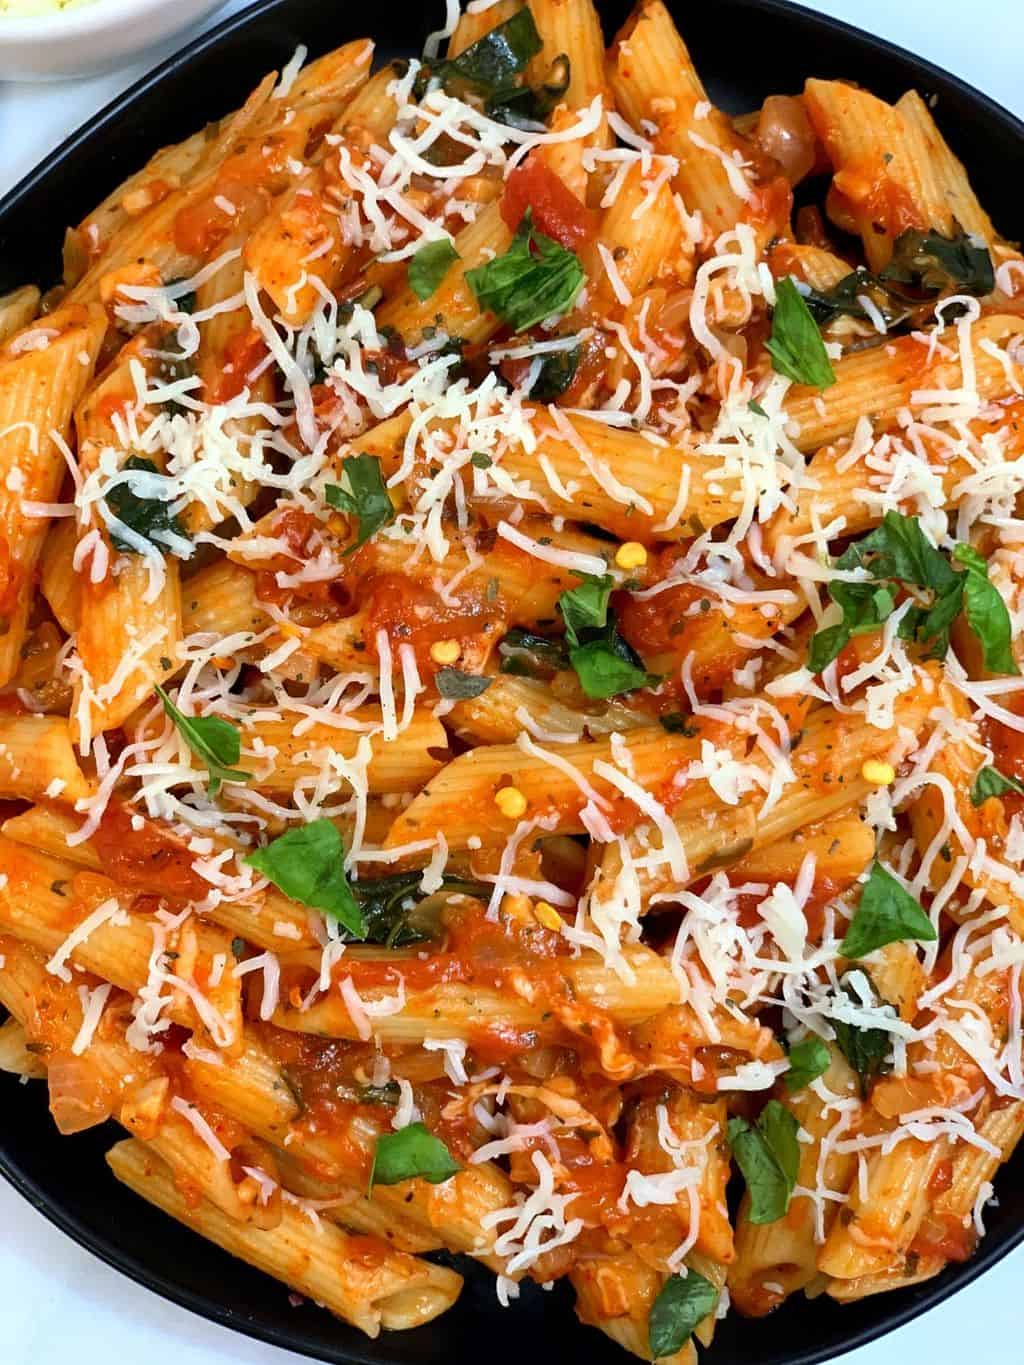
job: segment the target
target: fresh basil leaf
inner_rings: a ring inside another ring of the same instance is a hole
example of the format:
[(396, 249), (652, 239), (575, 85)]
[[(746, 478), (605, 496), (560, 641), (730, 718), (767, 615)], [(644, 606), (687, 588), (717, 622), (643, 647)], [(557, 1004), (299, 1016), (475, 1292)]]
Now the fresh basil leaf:
[(796, 1181), (800, 1156), (797, 1134), (799, 1126), (795, 1117), (778, 1100), (769, 1100), (753, 1127), (744, 1118), (734, 1117), (728, 1122), (728, 1138), (750, 1194), (750, 1222), (756, 1224), (773, 1223), (786, 1214)]
[(863, 582), (834, 581), (828, 588), (832, 597), (843, 609), (843, 621), (816, 634), (811, 641), (808, 666), (816, 673), (833, 660), (853, 635), (878, 627), (895, 606), (895, 585), (899, 583), (934, 593), (931, 605), (914, 604), (900, 619), (899, 638), (930, 644), (932, 657), (943, 658), (948, 650), (952, 625), (961, 612), (981, 643), (986, 666), (991, 672), (1019, 673), (1011, 648), (1011, 623), (1006, 605), (988, 578), (987, 563), (970, 545), (956, 545), (951, 558), (965, 569), (958, 573), (944, 554), (926, 539), (918, 519), (890, 510), (876, 529), (850, 545), (834, 563), (839, 570), (865, 569), (871, 579)]
[(493, 466), (493, 461), (491, 457), (483, 452), (475, 452), (471, 455), (470, 464), (475, 468), (485, 470)]
[(1020, 673), (1012, 649), (1012, 627), (1007, 607), (996, 587), (989, 581), (987, 561), (969, 545), (961, 543), (954, 548), (953, 559), (964, 567), (963, 607), (967, 622), (981, 643), (985, 667), (990, 672), (1015, 675)]
[(899, 638), (930, 644), (929, 658), (943, 659), (949, 649), (951, 629), (963, 606), (963, 576), (958, 575), (946, 591), (936, 596), (931, 607), (914, 606), (907, 611), (899, 623)]
[(817, 632), (812, 638), (808, 658), (808, 667), (812, 673), (819, 673), (836, 658), (852, 637), (875, 629), (893, 612), (894, 598), (890, 588), (869, 582), (860, 583), (837, 580), (830, 585), (831, 597), (843, 610), (842, 622)]
[(446, 84), (456, 79), (491, 92), (507, 87), (512, 81), (542, 49), (543, 43), (529, 8), (525, 7), (509, 19), (490, 30), (458, 56), (439, 65), (432, 72)]
[(569, 669), (570, 663), (564, 639), (549, 637), (519, 628), (512, 628), (498, 646), (501, 659), (501, 671), (506, 674), (543, 679), (549, 678), (553, 673)]
[(328, 504), (355, 517), (358, 525), (356, 541), (343, 552), (346, 557), (369, 540), (379, 529), (393, 520), (396, 511), (384, 483), (380, 459), (370, 454), (359, 454), (345, 459), (342, 464), (342, 475), (348, 480), (349, 490), (334, 484), (325, 487), (325, 498)]
[(435, 684), (441, 697), (447, 699), (458, 700), (476, 697), (482, 694), (491, 684), (492, 678), (465, 672), (451, 666), (444, 666), (435, 673)]
[(522, 332), (553, 315), (563, 313), (571, 306), (585, 278), (583, 270), (577, 257), (552, 239), (533, 228), (532, 209), (527, 209), (508, 250), (502, 255), (465, 273), (465, 278), (481, 306), (494, 313), (517, 332)]
[(920, 905), (890, 872), (876, 859), (873, 863), (867, 880), (862, 887), (855, 915), (840, 946), (841, 955), (853, 959), (860, 958), (892, 942), (907, 940), (929, 942), (937, 940), (936, 929)]
[(238, 762), (240, 754), (240, 738), (238, 729), (228, 721), (217, 717), (197, 717), (184, 715), (161, 686), (156, 685), (155, 689), (165, 710), (192, 753), (206, 766), (209, 776), (208, 792), (212, 796), (216, 795), (223, 782), (243, 782), (252, 778), (253, 773), (235, 769), (232, 765)]
[(979, 770), (972, 785), (970, 799), (973, 806), (978, 807), (991, 797), (999, 797), (1009, 792), (1024, 795), (1024, 785), (1014, 777), (1005, 775), (993, 766), (986, 766)]
[(581, 355), (579, 346), (570, 350), (549, 353), (543, 358), (539, 373), (529, 391), (529, 397), (539, 402), (551, 402), (561, 396), (573, 382), (577, 371)]
[(794, 381), (824, 390), (837, 381), (818, 327), (805, 301), (791, 278), (787, 276), (775, 283), (776, 300), (772, 316), (772, 331), (766, 347), (771, 356), (774, 370)]
[(789, 1051), (790, 1068), (784, 1074), (783, 1079), (787, 1089), (792, 1092), (803, 1088), (827, 1071), (831, 1061), (831, 1057), (828, 1047), (821, 1038), (812, 1035), (793, 1045)]
[(408, 268), (408, 280), (410, 287), (420, 300), (426, 300), (434, 294), (453, 263), (459, 259), (458, 253), (450, 239), (442, 238), (428, 243), (421, 247), (410, 260)]
[(558, 607), (564, 619), (570, 662), (585, 693), (592, 698), (601, 699), (654, 684), (657, 680), (644, 669), (642, 661), (618, 632), (609, 607), (609, 599), (615, 585), (611, 575), (596, 576), (586, 575), (577, 587), (562, 593), (558, 600)]
[(636, 689), (655, 685), (659, 680), (644, 669), (640, 659), (615, 628), (610, 618), (603, 633), (570, 650), (569, 658), (584, 691), (591, 698), (604, 699)]
[(890, 510), (874, 530), (849, 546), (836, 562), (837, 567), (844, 570), (866, 568), (876, 580), (895, 579), (905, 583), (943, 593), (955, 584), (957, 576), (942, 553), (927, 540), (917, 518)]
[[(364, 921), (364, 930), (359, 940), (395, 948), (432, 940), (438, 936), (439, 924), (422, 913), (420, 907), (427, 897), (421, 887), (422, 871), (417, 870), (374, 879), (351, 881), (350, 886)], [(454, 875), (443, 874), (441, 892), (488, 899), (493, 889), (488, 885), (466, 880)]]
[(690, 1269), (684, 1278), (673, 1276), (667, 1280), (651, 1307), (648, 1320), (648, 1334), (651, 1355), (655, 1360), (675, 1354), (684, 1346), (699, 1323), (716, 1309), (719, 1298), (719, 1290), (697, 1271)]
[(958, 222), (954, 222), (954, 236), (948, 238), (935, 231), (906, 230), (895, 239), (891, 261), (879, 272), (879, 280), (893, 293), (916, 302), (921, 296), (934, 297), (944, 292), (965, 293), (980, 297), (990, 294), (996, 286), (993, 264), (987, 247), (974, 243)]
[(330, 819), (323, 818), (294, 828), (246, 856), (243, 860), (265, 876), (288, 897), (310, 907), (319, 909), (337, 921), (356, 938), (362, 940), (366, 935), (367, 927), (344, 869), (345, 848), (340, 834)]
[[(178, 537), (188, 541), (189, 536), (177, 515), (171, 512), (171, 503), (160, 499), (140, 496), (133, 491), (130, 483), (124, 482), (113, 486), (106, 495), (106, 501), (113, 515), (129, 529), (166, 553), (169, 548), (168, 537)], [(148, 474), (159, 475), (160, 471), (152, 460), (132, 455), (124, 462), (123, 469)], [(117, 530), (111, 530), (110, 536), (113, 546), (123, 553), (138, 553), (137, 548), (118, 535)]]
[(768, 414), (761, 404), (755, 400), (751, 400), (748, 404), (749, 411), (763, 418), (767, 418)]
[(371, 1190), (374, 1185), (393, 1185), (415, 1177), (422, 1178), (432, 1184), (443, 1183), (463, 1169), (452, 1157), (443, 1141), (435, 1136), (421, 1123), (417, 1122), (392, 1133), (380, 1135), (377, 1139), (375, 1154), (369, 1182)]
[(578, 586), (561, 594), (557, 603), (565, 624), (566, 639), (572, 649), (582, 644), (581, 633), (589, 629), (603, 629), (607, 621), (610, 596), (614, 588), (614, 579), (608, 574), (598, 577), (586, 574)]

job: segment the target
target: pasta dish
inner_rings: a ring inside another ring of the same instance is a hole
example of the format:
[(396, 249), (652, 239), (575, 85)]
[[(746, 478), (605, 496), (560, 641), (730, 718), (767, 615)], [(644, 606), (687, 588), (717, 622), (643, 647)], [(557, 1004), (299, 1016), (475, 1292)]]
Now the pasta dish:
[(975, 1251), (1002, 1164), (1024, 1131), (1024, 555), (1024, 258), (992, 225), (926, 99), (910, 90), (892, 104), (853, 84), (815, 78), (738, 116), (714, 107), (663, 0), (643, 0), (619, 34), (605, 35), (592, 0), (471, 0), (412, 58), (376, 67), (370, 40), (267, 74), (238, 112), (159, 152), (66, 235), (62, 284), (46, 293), (27, 283), (0, 301), (0, 1067), (46, 1084), (53, 1121), (68, 1135), (115, 1119), (112, 1175), (172, 1217), (371, 1336), (430, 1322), (459, 1298), (458, 1254), (487, 1265), (510, 1313), (526, 1282), (571, 1281), (579, 1318), (643, 1359), (692, 1363), (728, 1310), (762, 1316), (800, 1292), (844, 1302), (922, 1282)]

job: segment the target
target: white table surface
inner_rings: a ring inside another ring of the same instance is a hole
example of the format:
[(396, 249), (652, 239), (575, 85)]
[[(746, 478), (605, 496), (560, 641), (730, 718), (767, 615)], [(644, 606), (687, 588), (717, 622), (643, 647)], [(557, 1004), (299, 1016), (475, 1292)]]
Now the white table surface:
[[(57, 1231), (4, 1184), (0, 1183), (0, 1365), (105, 1365), (124, 1359), (151, 1365), (289, 1365), (300, 1358), (214, 1326), (140, 1288), (88, 1255)], [(959, 74), (1020, 115), (1024, 115), (1020, 70), (1024, 52), (1024, 9), (1017, 0), (806, 0), (810, 7), (873, 31)], [(1024, 1247), (949, 1302), (879, 1342), (843, 1357), (846, 1365), (995, 1365), (1020, 1357), (1024, 1335)], [(165, 48), (140, 63), (111, 74), (73, 82), (35, 86), (0, 83), (0, 195), (7, 190), (66, 136), (169, 51)], [(240, 0), (229, 0), (221, 15), (243, 8)]]

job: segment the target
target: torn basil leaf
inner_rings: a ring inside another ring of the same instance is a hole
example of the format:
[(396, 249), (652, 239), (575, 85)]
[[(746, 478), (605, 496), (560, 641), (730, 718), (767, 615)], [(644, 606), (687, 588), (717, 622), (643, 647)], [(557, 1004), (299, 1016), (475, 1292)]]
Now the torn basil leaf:
[(240, 735), (237, 727), (226, 720), (214, 716), (201, 717), (189, 716), (182, 713), (162, 687), (157, 684), (155, 688), (165, 710), (192, 753), (206, 766), (209, 776), (208, 792), (212, 796), (216, 795), (223, 782), (244, 782), (252, 778), (252, 773), (233, 768), (240, 758)]
[(489, 677), (465, 672), (451, 666), (444, 666), (435, 673), (435, 684), (441, 697), (452, 700), (461, 700), (477, 697), (487, 690), (493, 680)]
[(522, 130), (531, 131), (544, 124), (548, 116), (565, 95), (571, 80), (571, 63), (567, 54), (560, 54), (554, 60), (544, 81), (535, 86), (524, 84), (508, 84), (494, 91), (487, 99), (486, 112), (497, 121)]
[(954, 222), (954, 235), (948, 238), (933, 230), (907, 229), (895, 239), (891, 260), (879, 273), (879, 279), (890, 292), (913, 301), (935, 297), (945, 292), (983, 297), (995, 289), (994, 267), (988, 248), (973, 241), (958, 222)]
[(336, 485), (326, 485), (324, 492), (326, 501), (332, 507), (355, 517), (357, 522), (357, 538), (343, 553), (346, 557), (369, 540), (379, 529), (394, 520), (395, 510), (384, 482), (380, 458), (369, 454), (360, 454), (346, 458), (342, 464), (342, 476), (347, 479), (349, 489)]
[(328, 818), (321, 819), (291, 829), (265, 846), (247, 855), (243, 860), (266, 877), (288, 897), (312, 908), (319, 909), (335, 920), (358, 940), (366, 938), (367, 927), (344, 868), (345, 849), (341, 834)]
[(557, 605), (564, 619), (570, 662), (585, 693), (595, 699), (602, 699), (654, 684), (657, 680), (644, 669), (641, 659), (619, 633), (609, 607), (610, 596), (615, 586), (611, 575), (596, 576), (586, 575), (578, 586), (561, 594)]
[(1014, 675), (1020, 673), (1012, 649), (1012, 628), (1007, 606), (997, 589), (988, 579), (988, 565), (984, 558), (969, 545), (961, 543), (954, 548), (953, 559), (965, 569), (963, 577), (963, 608), (968, 624), (981, 643), (985, 667), (989, 672)]
[(396, 1132), (378, 1135), (369, 1185), (394, 1185), (417, 1176), (433, 1184), (443, 1183), (463, 1169), (452, 1157), (445, 1143), (430, 1132), (422, 1122), (415, 1122)]
[[(112, 487), (105, 496), (112, 515), (127, 528), (166, 553), (174, 537), (188, 541), (189, 537), (178, 516), (171, 511), (171, 502), (156, 498), (141, 496), (135, 492), (129, 482), (121, 482)], [(159, 476), (160, 472), (154, 462), (145, 458), (133, 455), (124, 462), (123, 470)], [(110, 531), (111, 544), (120, 552), (138, 553), (138, 547), (124, 539), (113, 527)]]
[(506, 253), (465, 273), (465, 278), (481, 306), (491, 311), (516, 332), (522, 332), (552, 316), (567, 312), (584, 281), (584, 272), (576, 255), (533, 227), (532, 209), (527, 209)]
[(419, 249), (411, 259), (408, 268), (408, 281), (411, 289), (422, 302), (434, 294), (452, 265), (459, 257), (451, 240), (444, 238), (429, 242)]
[(529, 398), (539, 402), (551, 402), (561, 396), (574, 381), (581, 355), (581, 349), (577, 346), (572, 349), (549, 353), (543, 357), (539, 372), (529, 391)]
[(1010, 617), (1003, 599), (988, 578), (987, 561), (971, 547), (960, 543), (953, 548), (952, 561), (965, 569), (959, 573), (945, 555), (927, 540), (917, 518), (889, 510), (877, 528), (854, 543), (834, 562), (841, 570), (864, 569), (870, 577), (867, 581), (850, 583), (837, 580), (828, 586), (831, 597), (843, 610), (843, 621), (816, 634), (811, 641), (808, 665), (815, 673), (832, 661), (853, 636), (881, 625), (895, 607), (896, 586), (901, 584), (933, 594), (930, 604), (915, 603), (901, 618), (899, 637), (930, 645), (930, 657), (943, 658), (948, 650), (952, 625), (961, 612), (981, 644), (985, 665), (991, 672), (1019, 673), (1012, 651)]
[(501, 671), (506, 674), (547, 680), (553, 673), (568, 669), (570, 664), (565, 642), (562, 638), (553, 638), (517, 627), (509, 631), (499, 645), (498, 650), (501, 660)]
[(776, 282), (771, 335), (766, 344), (775, 371), (797, 382), (823, 390), (837, 382), (819, 329), (807, 305), (792, 279), (787, 276)]
[[(417, 870), (384, 877), (350, 882), (350, 887), (365, 925), (359, 939), (393, 948), (431, 940), (437, 937), (439, 924), (436, 916), (428, 916), (420, 911), (420, 906), (428, 897), (421, 887), (422, 871)], [(490, 897), (493, 887), (444, 873), (440, 890), (436, 893), (460, 894), (486, 900)]]
[(827, 1044), (814, 1034), (792, 1045), (789, 1051), (790, 1066), (783, 1076), (784, 1085), (791, 1092), (804, 1088), (827, 1071), (831, 1061), (831, 1057)]
[(486, 93), (493, 93), (508, 87), (542, 49), (543, 44), (531, 12), (527, 6), (510, 18), (488, 31), (456, 57), (434, 66), (431, 74), (437, 77), (446, 85), (453, 81), (462, 81)]
[(728, 1121), (728, 1138), (738, 1165), (745, 1179), (750, 1198), (750, 1222), (754, 1224), (772, 1223), (785, 1215), (797, 1180), (800, 1156), (797, 1134), (799, 1126), (795, 1117), (778, 1100), (770, 1100), (753, 1126), (738, 1116)]
[(597, 634), (588, 632), (589, 638), (577, 647), (570, 649), (569, 658), (585, 694), (594, 699), (605, 699), (640, 688), (657, 685), (660, 679), (646, 671), (639, 657), (614, 626), (614, 619), (610, 617), (603, 631)]
[(905, 941), (931, 942), (937, 939), (936, 929), (918, 902), (877, 859), (873, 862), (867, 881), (862, 886), (856, 911), (840, 947), (843, 956), (853, 959), (860, 958), (892, 942)]
[(648, 1333), (651, 1356), (656, 1360), (673, 1355), (684, 1346), (699, 1323), (716, 1309), (720, 1291), (705, 1277), (691, 1268), (683, 1278), (675, 1274), (668, 1279), (652, 1304), (648, 1320)]
[[(873, 1080), (889, 1068), (888, 1058), (892, 1044), (892, 1036), (887, 1030), (868, 1026), (863, 1026), (833, 1018), (829, 1020), (836, 1035), (836, 1044), (858, 1076), (861, 1096), (866, 1099)], [(840, 983), (840, 989), (848, 1000), (860, 1002), (845, 976)]]
[(556, 604), (563, 617), (567, 641), (573, 649), (582, 643), (580, 633), (588, 629), (602, 629), (606, 626), (610, 596), (614, 586), (614, 578), (607, 574), (600, 577), (586, 574), (578, 587), (562, 592)]
[(1000, 797), (1009, 792), (1024, 795), (1024, 785), (1014, 777), (1004, 775), (996, 767), (988, 766), (979, 770), (972, 785), (970, 799), (973, 806), (978, 807), (991, 797)]

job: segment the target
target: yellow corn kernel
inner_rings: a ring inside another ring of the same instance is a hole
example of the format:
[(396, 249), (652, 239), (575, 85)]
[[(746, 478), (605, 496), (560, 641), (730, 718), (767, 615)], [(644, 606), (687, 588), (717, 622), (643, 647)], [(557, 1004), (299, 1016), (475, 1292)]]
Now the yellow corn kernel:
[(450, 665), (455, 663), (461, 654), (461, 647), (458, 641), (454, 639), (446, 639), (435, 642), (430, 648), (430, 657), (436, 663), (443, 665)]
[(896, 774), (894, 767), (889, 763), (873, 759), (869, 759), (862, 764), (861, 775), (865, 781), (880, 787), (887, 786), (895, 782)]
[(499, 789), (495, 794), (494, 802), (503, 816), (509, 819), (519, 819), (525, 814), (528, 804), (525, 796), (518, 788), (511, 786)]
[(563, 921), (557, 910), (548, 901), (540, 900), (534, 906), (534, 914), (537, 921), (544, 927), (555, 932), (561, 932), (563, 925)]
[(626, 542), (620, 546), (615, 556), (615, 562), (618, 567), (627, 570), (632, 570), (643, 567), (647, 564), (648, 556), (646, 548), (638, 542)]

